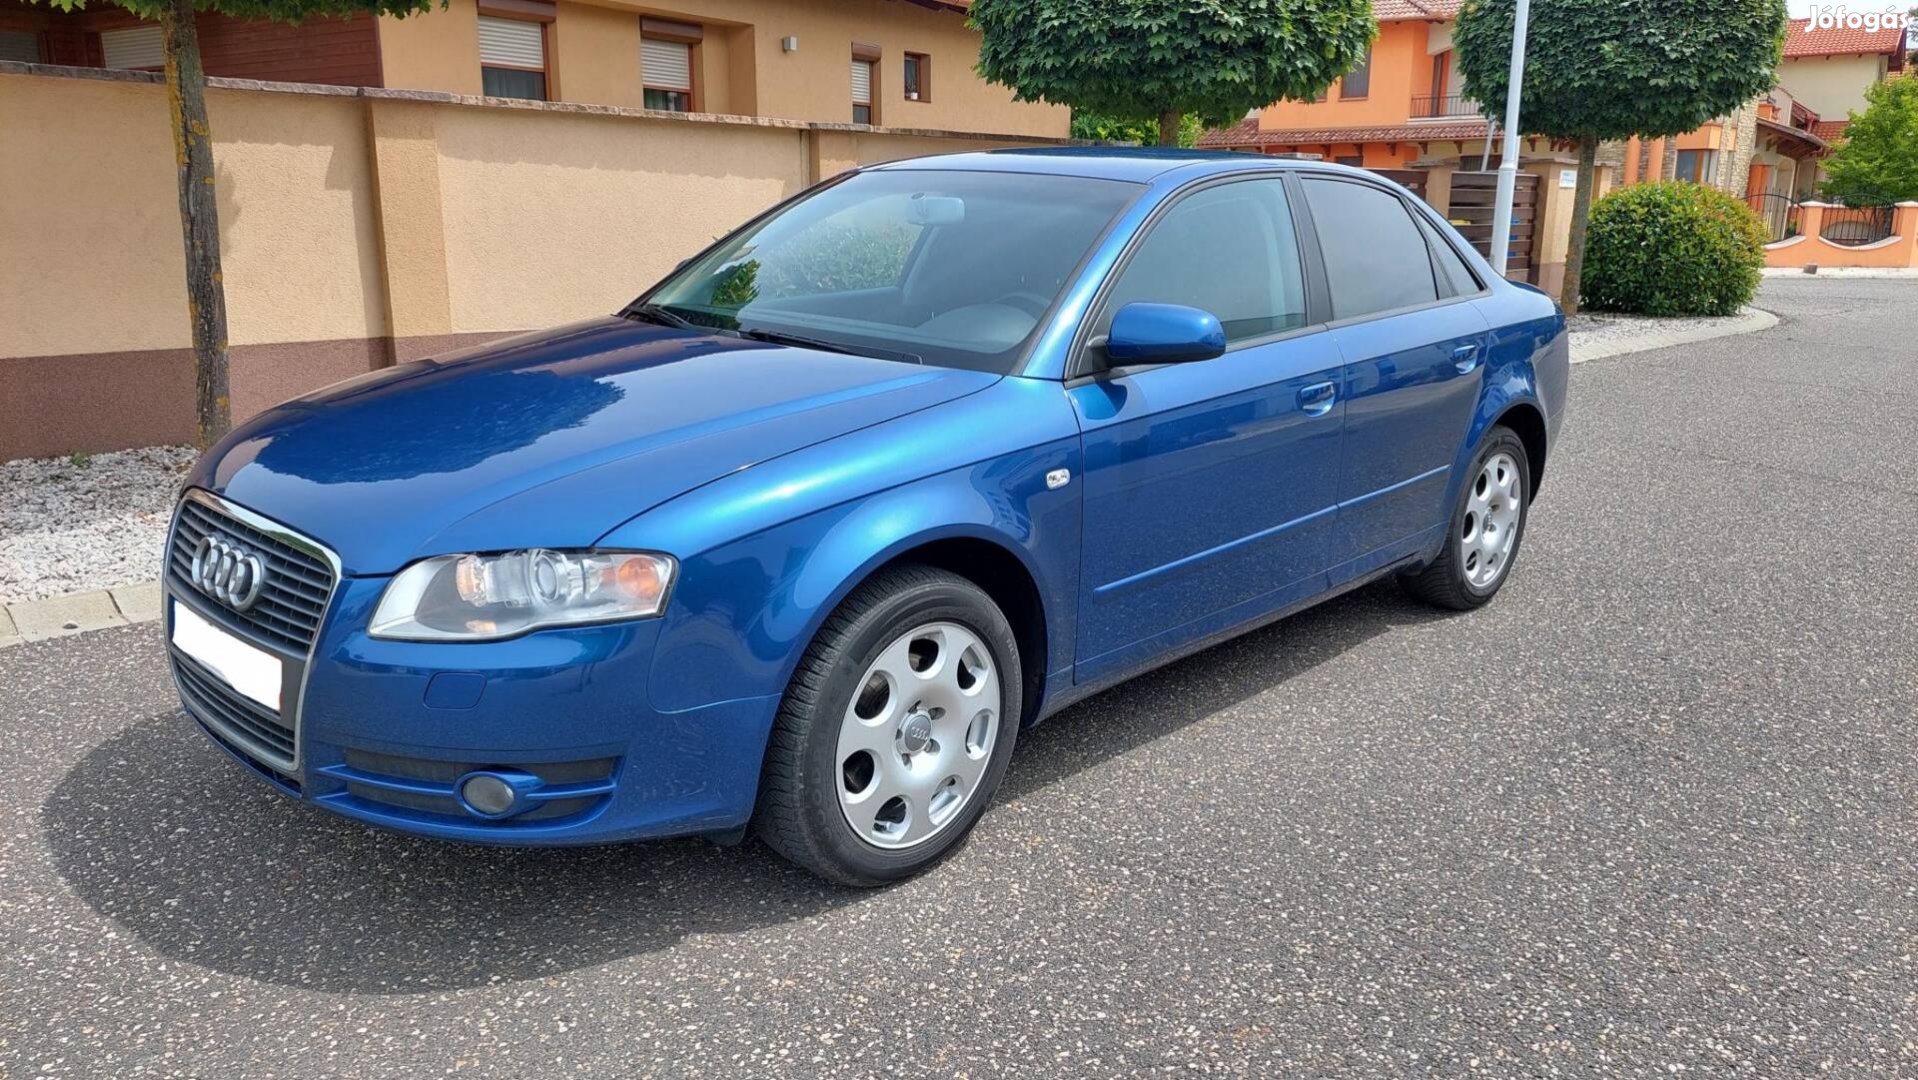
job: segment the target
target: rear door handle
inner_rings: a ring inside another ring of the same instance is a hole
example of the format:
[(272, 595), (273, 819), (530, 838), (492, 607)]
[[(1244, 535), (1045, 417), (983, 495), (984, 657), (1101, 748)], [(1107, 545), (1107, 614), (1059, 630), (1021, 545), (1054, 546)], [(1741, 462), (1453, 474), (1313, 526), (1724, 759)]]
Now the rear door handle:
[(1468, 374), (1475, 370), (1479, 363), (1480, 353), (1478, 344), (1467, 344), (1454, 349), (1452, 355), (1458, 374)]
[(1297, 401), (1302, 411), (1311, 416), (1324, 416), (1332, 410), (1336, 401), (1336, 384), (1328, 381), (1309, 385), (1302, 388), (1297, 392)]

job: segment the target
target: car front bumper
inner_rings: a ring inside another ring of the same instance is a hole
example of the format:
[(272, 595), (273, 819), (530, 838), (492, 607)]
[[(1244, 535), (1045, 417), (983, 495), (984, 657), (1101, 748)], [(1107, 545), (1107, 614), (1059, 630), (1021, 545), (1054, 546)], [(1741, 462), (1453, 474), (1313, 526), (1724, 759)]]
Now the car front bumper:
[[(215, 742), (286, 795), (374, 825), (451, 840), (512, 845), (585, 844), (735, 830), (750, 818), (777, 697), (744, 697), (677, 712), (655, 711), (646, 692), (659, 619), (545, 630), (501, 642), (445, 644), (376, 640), (363, 632), (386, 578), (342, 578), (332, 596), (309, 659), (279, 648), (288, 666), (284, 705), (294, 753), (275, 760), (244, 734), (243, 700), (223, 700), (179, 650), (168, 647), (186, 710)], [(507, 814), (487, 815), (459, 796), (459, 781), (479, 772), (511, 779), (519, 796)], [(175, 603), (217, 616), (217, 604), (171, 574), (166, 581), (166, 632), (172, 642)]]

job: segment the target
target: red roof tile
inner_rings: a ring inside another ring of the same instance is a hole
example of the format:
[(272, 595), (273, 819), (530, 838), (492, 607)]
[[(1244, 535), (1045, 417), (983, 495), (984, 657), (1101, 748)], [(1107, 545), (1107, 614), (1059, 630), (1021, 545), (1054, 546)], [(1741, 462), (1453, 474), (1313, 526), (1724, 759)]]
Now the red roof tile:
[(1464, 0), (1371, 0), (1375, 17), (1381, 22), (1404, 21), (1446, 21), (1456, 17)]
[(1849, 120), (1834, 120), (1832, 121), (1820, 121), (1813, 124), (1810, 130), (1813, 135), (1828, 143), (1844, 139)]
[(1810, 19), (1794, 19), (1789, 22), (1784, 48), (1784, 57), (1824, 56), (1828, 55), (1898, 53), (1904, 34), (1902, 29), (1894, 25), (1883, 25), (1876, 31), (1838, 27), (1819, 29), (1812, 28)]
[(1257, 118), (1249, 118), (1231, 127), (1207, 131), (1198, 140), (1198, 147), (1205, 148), (1257, 147), (1383, 142), (1451, 141), (1486, 137), (1488, 125), (1482, 120), (1397, 125), (1393, 126), (1277, 130), (1259, 130)]

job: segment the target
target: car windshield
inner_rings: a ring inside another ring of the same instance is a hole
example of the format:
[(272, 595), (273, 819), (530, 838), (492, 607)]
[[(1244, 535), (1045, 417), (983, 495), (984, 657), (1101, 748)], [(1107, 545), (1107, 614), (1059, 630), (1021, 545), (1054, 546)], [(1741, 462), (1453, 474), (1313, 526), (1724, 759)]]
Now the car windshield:
[(887, 358), (1002, 373), (1010, 372), (1066, 281), (1115, 215), (1140, 189), (1132, 183), (1051, 175), (955, 171), (885, 170), (856, 174), (755, 223), (688, 264), (627, 310), (629, 315), (731, 331), (752, 337)]

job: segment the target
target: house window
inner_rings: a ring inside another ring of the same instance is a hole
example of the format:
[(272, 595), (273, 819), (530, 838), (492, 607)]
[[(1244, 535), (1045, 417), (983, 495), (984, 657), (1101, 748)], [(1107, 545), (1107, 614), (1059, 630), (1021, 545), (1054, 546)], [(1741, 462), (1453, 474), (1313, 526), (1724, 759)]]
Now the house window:
[(1702, 184), (1713, 184), (1716, 179), (1717, 152), (1713, 150), (1681, 150), (1677, 152), (1674, 175), (1676, 179), (1689, 181)]
[(1368, 44), (1367, 52), (1361, 62), (1342, 77), (1340, 85), (1340, 99), (1361, 99), (1367, 97), (1369, 93), (1370, 66), (1372, 61), (1371, 48)]
[(0, 60), (29, 63), (40, 63), (42, 59), (39, 33), (31, 31), (0, 30)]
[(480, 15), (478, 29), (482, 71), (483, 93), (489, 96), (535, 100), (546, 100), (549, 94), (545, 46), (545, 26), (543, 22)]
[(927, 101), (930, 97), (930, 57), (924, 54), (904, 53), (903, 84), (905, 99), (912, 101)]
[(104, 68), (144, 70), (157, 70), (164, 67), (164, 50), (161, 29), (157, 24), (152, 24), (100, 31)]
[(876, 61), (855, 57), (851, 62), (852, 122), (858, 124), (875, 124), (875, 113), (873, 101)]
[(1431, 96), (1438, 102), (1447, 96), (1447, 77), (1452, 53), (1448, 50), (1432, 56), (1431, 89)]
[(642, 39), (642, 76), (644, 87), (645, 108), (681, 112), (693, 111), (692, 46), (683, 42)]

